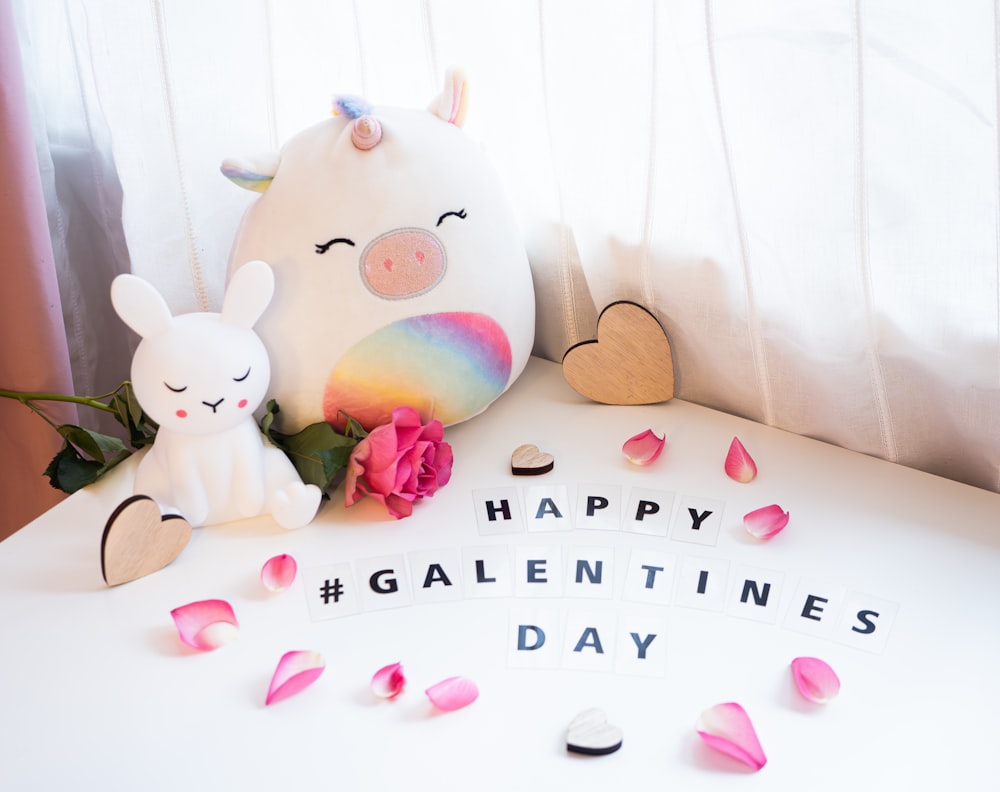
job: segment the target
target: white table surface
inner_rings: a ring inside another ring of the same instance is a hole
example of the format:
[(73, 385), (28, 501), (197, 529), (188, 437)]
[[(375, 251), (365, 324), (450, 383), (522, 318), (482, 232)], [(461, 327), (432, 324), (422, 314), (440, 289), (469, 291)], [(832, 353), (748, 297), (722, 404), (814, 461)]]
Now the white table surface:
[[(391, 520), (372, 502), (345, 510), (339, 489), (310, 526), (286, 533), (267, 518), (199, 529), (182, 555), (169, 568), (111, 590), (100, 578), (99, 545), (105, 518), (131, 488), (131, 465), (67, 500), (0, 544), (0, 788), (13, 790), (342, 789), (601, 789), (766, 790), (1000, 789), (1000, 496), (678, 401), (649, 407), (606, 407), (585, 401), (565, 384), (558, 365), (533, 358), (518, 383), (481, 416), (445, 431), (456, 455), (452, 481), (405, 520)], [(447, 552), (489, 545), (517, 548), (602, 547), (614, 550), (616, 591), (608, 599), (590, 601), (567, 596), (475, 598), (360, 612), (343, 618), (315, 619), (307, 604), (316, 569), (425, 550)], [(620, 486), (624, 496), (641, 489), (693, 495), (725, 505), (718, 540), (708, 547), (623, 530), (536, 531), (488, 536), (477, 528), (474, 492), (552, 484), (574, 493), (583, 485)], [(682, 606), (641, 604), (622, 597), (628, 558), (643, 551), (729, 562), (730, 569), (771, 569), (784, 581), (775, 623)], [(527, 615), (563, 623), (567, 634), (588, 619), (648, 619), (665, 625), (666, 658), (659, 674), (520, 666), (511, 635)], [(787, 628), (800, 580), (819, 580), (897, 607), (885, 647), (868, 648)], [(703, 746), (693, 728), (701, 710), (726, 700), (739, 702), (750, 712), (769, 762), (754, 774)], [(242, 627), (235, 643), (200, 654), (180, 644), (169, 611), (188, 601), (219, 597), (232, 603)], [(575, 757), (565, 752), (565, 727), (578, 711), (599, 706), (625, 731), (622, 750), (604, 757)], [(316, 649), (326, 658), (326, 670), (312, 688), (267, 708), (263, 700), (277, 659), (290, 649)], [(825, 706), (809, 705), (795, 692), (787, 664), (797, 655), (821, 656), (837, 670), (844, 686), (839, 697)], [(478, 701), (459, 712), (435, 713), (423, 688), (453, 674), (469, 676), (481, 687)], [(741, 525), (744, 512), (776, 502), (792, 515), (786, 530), (767, 543), (748, 538)], [(666, 452), (644, 469), (629, 464), (619, 451), (624, 439), (647, 428), (667, 434)], [(295, 555), (301, 570), (291, 590), (267, 594), (257, 577), (264, 560), (283, 551)], [(377, 667), (401, 660), (410, 683), (396, 702), (376, 701), (367, 684)], [(509, 456), (523, 442), (554, 454), (555, 469), (543, 477), (512, 477)], [(750, 485), (729, 480), (722, 464), (734, 434), (751, 450), (761, 473)]]

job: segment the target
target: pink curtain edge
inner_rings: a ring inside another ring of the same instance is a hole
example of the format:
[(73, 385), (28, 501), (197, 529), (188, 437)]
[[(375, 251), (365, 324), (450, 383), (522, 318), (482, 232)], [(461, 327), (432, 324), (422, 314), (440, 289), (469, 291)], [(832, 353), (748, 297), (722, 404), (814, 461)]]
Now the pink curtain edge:
[[(73, 390), (71, 370), (51, 244), (11, 0), (0, 0), (0, 171), (6, 175), (0, 182), (0, 268), (0, 388), (72, 394)], [(64, 494), (52, 488), (42, 472), (63, 441), (46, 422), (16, 401), (0, 398), (0, 541), (63, 499)], [(57, 422), (76, 422), (76, 410), (70, 405), (54, 404), (46, 411)]]

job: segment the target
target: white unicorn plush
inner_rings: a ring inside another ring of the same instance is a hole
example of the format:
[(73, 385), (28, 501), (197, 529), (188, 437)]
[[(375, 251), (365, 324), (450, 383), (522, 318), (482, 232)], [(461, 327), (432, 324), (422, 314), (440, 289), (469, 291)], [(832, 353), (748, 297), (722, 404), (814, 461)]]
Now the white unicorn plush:
[(160, 425), (154, 443), (137, 467), (134, 492), (154, 498), (164, 514), (178, 513), (193, 527), (270, 514), (282, 528), (298, 528), (312, 521), (322, 496), (318, 487), (305, 484), (283, 452), (269, 444), (258, 429), (253, 414), (265, 396), (270, 383), (270, 364), (266, 348), (252, 328), (270, 302), (274, 287), (273, 272), (264, 261), (253, 261), (244, 266), (231, 278), (220, 313), (203, 312), (172, 316), (164, 298), (147, 282), (133, 275), (120, 275), (112, 282), (111, 299), (117, 314), (142, 338), (132, 360), (131, 375), (135, 394), (143, 409)]
[(449, 426), (481, 413), (519, 377), (534, 344), (535, 300), (531, 272), (521, 231), (499, 176), (479, 144), (462, 130), (468, 93), (462, 71), (452, 69), (430, 110), (371, 105), (356, 97), (339, 97), (334, 104), (334, 115), (300, 132), (275, 153), (225, 160), (222, 172), (237, 185), (262, 194), (247, 209), (230, 255), (231, 276), (249, 260), (264, 259), (272, 264), (277, 286), (274, 302), (257, 328), (275, 364), (271, 391), (282, 407), (275, 426), (288, 433), (323, 420), (342, 430), (349, 415), (369, 431), (389, 421), (395, 407), (412, 406), (425, 422), (436, 419)]

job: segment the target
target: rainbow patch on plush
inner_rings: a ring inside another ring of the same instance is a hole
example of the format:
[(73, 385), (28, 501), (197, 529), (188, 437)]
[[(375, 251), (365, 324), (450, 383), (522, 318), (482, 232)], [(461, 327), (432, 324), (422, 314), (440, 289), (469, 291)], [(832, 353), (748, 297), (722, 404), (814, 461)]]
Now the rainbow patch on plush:
[(496, 321), (480, 313), (450, 312), (421, 315), (400, 320), (379, 329), (350, 348), (339, 360), (330, 375), (324, 392), (324, 418), (342, 430), (348, 415), (369, 429), (389, 421), (393, 408), (411, 405), (425, 421), (437, 419), (447, 426), (465, 420), (482, 411), (506, 389), (512, 368), (511, 348), (506, 333)]

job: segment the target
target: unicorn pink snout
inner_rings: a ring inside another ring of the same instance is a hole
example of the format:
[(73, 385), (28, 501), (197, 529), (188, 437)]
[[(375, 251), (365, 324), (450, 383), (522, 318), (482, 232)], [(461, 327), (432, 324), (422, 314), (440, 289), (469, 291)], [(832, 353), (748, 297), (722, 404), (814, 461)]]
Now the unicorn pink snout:
[(446, 267), (445, 251), (440, 241), (433, 233), (422, 229), (406, 228), (388, 232), (374, 239), (363, 251), (360, 264), (360, 273), (363, 281), (373, 293), (386, 298), (402, 298), (416, 296), (432, 289), (443, 277)]

